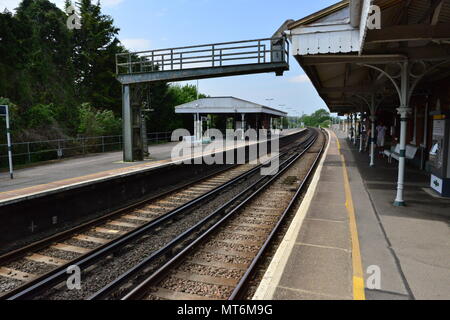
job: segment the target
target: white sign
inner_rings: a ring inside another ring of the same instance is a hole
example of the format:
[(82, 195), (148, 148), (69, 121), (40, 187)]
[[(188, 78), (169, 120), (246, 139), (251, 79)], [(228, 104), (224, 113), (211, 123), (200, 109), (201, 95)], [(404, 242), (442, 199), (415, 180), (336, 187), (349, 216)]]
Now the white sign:
[(433, 136), (443, 137), (445, 132), (445, 120), (435, 120), (433, 123)]
[(440, 194), (444, 193), (443, 192), (443, 180), (433, 175), (431, 177), (431, 188), (438, 192)]

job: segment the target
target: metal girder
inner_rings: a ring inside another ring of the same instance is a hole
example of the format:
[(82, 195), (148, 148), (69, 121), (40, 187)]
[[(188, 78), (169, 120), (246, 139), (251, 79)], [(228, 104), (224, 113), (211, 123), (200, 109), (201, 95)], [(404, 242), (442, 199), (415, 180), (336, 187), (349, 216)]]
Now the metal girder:
[(121, 74), (117, 76), (118, 81), (123, 84), (127, 84), (164, 81), (165, 82), (170, 82), (191, 80), (222, 77), (251, 74), (276, 72), (276, 74), (281, 76), (284, 72), (289, 70), (289, 64), (285, 62), (280, 63), (275, 63), (253, 64), (240, 65), (217, 67), (212, 68), (210, 67), (202, 68), (167, 71), (163, 71), (152, 73)]
[(409, 41), (417, 41), (446, 40), (450, 39), (450, 23), (441, 23), (443, 24), (431, 25), (422, 24), (410, 25), (400, 25), (385, 27), (378, 30), (370, 30), (367, 35), (365, 42), (368, 44), (375, 43), (402, 42)]
[(376, 55), (323, 55), (305, 56), (301, 58), (302, 65), (307, 66), (317, 65), (338, 64), (358, 63), (375, 64), (382, 64), (407, 61), (408, 58), (406, 56), (397, 54), (379, 54), (381, 55), (374, 54)]

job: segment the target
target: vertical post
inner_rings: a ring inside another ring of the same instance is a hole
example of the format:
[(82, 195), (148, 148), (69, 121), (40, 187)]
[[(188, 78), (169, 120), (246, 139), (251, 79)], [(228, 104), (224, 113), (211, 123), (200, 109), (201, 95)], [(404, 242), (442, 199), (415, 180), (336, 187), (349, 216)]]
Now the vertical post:
[(245, 136), (245, 114), (241, 114), (241, 121), (242, 119), (241, 126), (242, 132), (241, 139), (244, 140)]
[(353, 129), (353, 115), (352, 112), (349, 116), (349, 137), (350, 141), (352, 141)]
[(28, 160), (31, 164), (31, 157), (30, 146), (30, 142), (27, 142), (27, 148)]
[(215, 47), (216, 46), (212, 45), (212, 67), (215, 67)]
[(62, 156), (61, 147), (61, 140), (58, 140), (58, 150), (57, 152), (58, 158), (59, 160)]
[(374, 167), (375, 165), (375, 128), (376, 114), (375, 110), (371, 110), (370, 123), (371, 121), (371, 128), (370, 147), (370, 167)]
[(9, 106), (5, 106), (6, 112), (6, 124), (7, 136), (8, 152), (9, 166), (10, 178), (13, 179), (14, 179), (13, 169), (12, 150), (12, 146), (10, 132), (9, 110)]
[(198, 112), (197, 117), (197, 132), (198, 140), (201, 141), (202, 139), (202, 119), (200, 114)]
[(359, 152), (362, 152), (363, 150), (363, 126), (362, 128), (363, 122), (363, 114), (361, 111), (360, 116), (359, 132), (360, 144)]
[[(148, 142), (147, 131), (147, 126), (145, 114), (145, 112), (141, 107), (141, 135), (143, 151), (143, 156), (144, 158), (149, 156)], [(156, 142), (158, 142), (158, 135), (157, 138)]]
[(396, 199), (394, 203), (395, 206), (405, 206), (404, 195), (405, 166), (406, 162), (406, 141), (407, 127), (408, 115), (410, 111), (408, 107), (409, 83), (409, 73), (408, 62), (404, 62), (402, 65), (401, 80), (401, 100), (400, 98), (401, 105), (397, 110), (400, 116), (401, 125), (400, 130), (400, 149), (399, 162), (398, 173), (397, 194)]
[(104, 136), (102, 136), (102, 153), (106, 152), (105, 151), (105, 147)]
[(427, 101), (425, 107), (423, 134), (422, 150), (421, 169), (421, 170), (425, 170), (425, 162), (426, 160), (425, 153), (427, 149), (428, 141), (428, 123), (429, 103), (429, 96), (427, 96)]
[(375, 104), (375, 96), (373, 95), (372, 94), (369, 108), (370, 112), (370, 118), (369, 116), (371, 128), (371, 134), (369, 138), (370, 140), (370, 167), (374, 167), (375, 165), (375, 128), (376, 114), (377, 108)]
[(260, 63), (261, 59), (261, 41), (258, 41), (258, 64)]
[(129, 54), (128, 59), (128, 69), (130, 75), (132, 72), (132, 61), (131, 54)]
[(122, 109), (123, 115), (123, 158), (124, 162), (134, 162), (133, 153), (132, 124), (133, 124), (131, 104), (130, 101), (130, 85), (123, 85), (122, 92), (123, 105)]
[(345, 126), (346, 124), (346, 129), (347, 137), (349, 136), (350, 126), (350, 115), (347, 115), (346, 121)]

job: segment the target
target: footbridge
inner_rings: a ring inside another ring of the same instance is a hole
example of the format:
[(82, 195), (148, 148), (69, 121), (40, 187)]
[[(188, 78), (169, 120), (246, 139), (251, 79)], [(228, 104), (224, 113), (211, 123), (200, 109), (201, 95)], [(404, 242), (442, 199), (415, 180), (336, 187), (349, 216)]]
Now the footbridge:
[(289, 43), (286, 37), (274, 37), (272, 38), (220, 43), (164, 49), (118, 54), (116, 58), (116, 67), (117, 79), (123, 86), (123, 99), (124, 161), (142, 160), (144, 155), (145, 137), (142, 118), (142, 103), (139, 98), (139, 88), (145, 83), (171, 82), (211, 78), (273, 72), (278, 76), (282, 76), (285, 71), (289, 70)]

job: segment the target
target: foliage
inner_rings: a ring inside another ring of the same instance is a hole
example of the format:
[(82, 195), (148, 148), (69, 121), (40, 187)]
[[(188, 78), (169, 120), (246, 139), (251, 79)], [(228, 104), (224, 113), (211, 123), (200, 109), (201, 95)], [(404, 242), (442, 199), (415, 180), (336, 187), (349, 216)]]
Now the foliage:
[(79, 109), (79, 116), (80, 122), (78, 132), (81, 135), (89, 137), (97, 136), (110, 135), (120, 135), (122, 126), (120, 118), (117, 118), (111, 110), (97, 110), (87, 103), (81, 105)]
[(299, 119), (305, 124), (306, 127), (318, 127), (327, 128), (330, 126), (331, 122), (331, 116), (329, 112), (325, 109), (320, 109), (310, 115), (305, 115)]
[[(82, 21), (81, 29), (68, 30), (66, 23), (68, 15), (48, 0), (22, 0), (15, 14), (8, 12), (0, 13), (0, 97), (9, 97), (0, 100), (11, 106), (11, 122), (14, 141), (41, 140), (72, 137), (79, 135), (112, 135), (121, 134), (121, 87), (115, 76), (115, 57), (117, 53), (127, 52), (116, 36), (119, 31), (111, 17), (102, 13), (100, 2), (91, 0), (65, 1), (66, 7), (73, 4), (79, 9)], [(189, 128), (192, 124), (192, 118), (175, 114), (175, 106), (197, 99), (197, 91), (195, 86), (180, 86), (162, 83), (144, 86), (142, 99), (153, 111), (147, 115), (149, 131), (168, 131), (181, 127)]]

